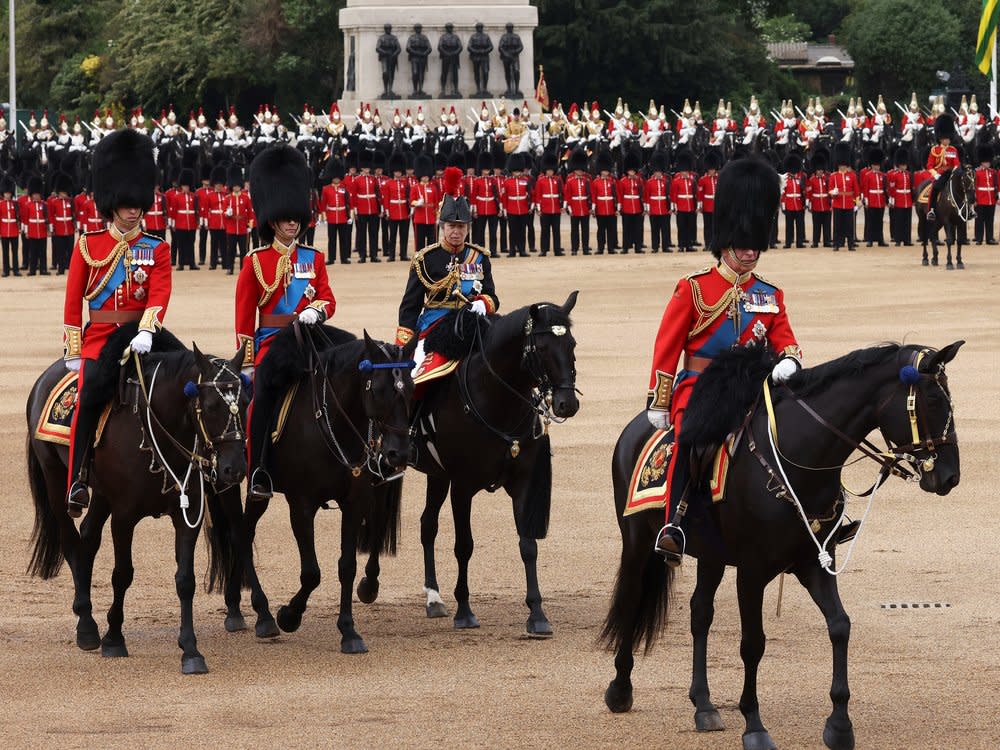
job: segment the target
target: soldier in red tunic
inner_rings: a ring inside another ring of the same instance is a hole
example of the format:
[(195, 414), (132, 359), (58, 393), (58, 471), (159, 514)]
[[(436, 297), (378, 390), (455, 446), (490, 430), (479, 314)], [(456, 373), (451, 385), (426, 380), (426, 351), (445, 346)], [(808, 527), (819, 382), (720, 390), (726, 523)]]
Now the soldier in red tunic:
[(396, 261), (398, 245), (399, 259), (408, 262), (408, 240), (411, 210), (409, 198), (409, 182), (405, 176), (405, 158), (401, 152), (397, 151), (391, 154), (389, 160), (389, 171), (391, 175), (383, 184), (381, 188), (382, 203), (388, 223), (388, 240), (383, 251), (390, 262)]
[[(683, 416), (696, 380), (716, 356), (730, 348), (764, 340), (782, 357), (770, 376), (776, 382), (783, 382), (800, 369), (801, 352), (787, 317), (782, 291), (753, 272), (761, 253), (768, 249), (772, 228), (776, 222), (780, 196), (779, 177), (772, 167), (757, 156), (731, 161), (720, 173), (716, 194), (712, 251), (717, 264), (680, 280), (666, 308), (655, 343), (647, 404), (647, 418), (656, 429), (666, 429), (672, 423), (677, 440), (683, 433)], [(684, 549), (684, 532), (671, 521), (688, 479), (688, 466), (673, 452), (669, 469), (667, 524), (660, 532), (655, 549), (673, 566), (680, 564)], [(684, 354), (683, 369), (677, 372), (678, 359)]]
[(855, 234), (854, 213), (861, 198), (857, 176), (851, 167), (851, 152), (848, 144), (838, 143), (835, 147), (835, 167), (838, 169), (829, 176), (828, 187), (833, 209), (833, 249), (837, 252), (846, 240), (850, 251), (855, 251)]
[(46, 201), (50, 234), (52, 238), (53, 263), (58, 275), (63, 275), (68, 268), (73, 246), (76, 229), (72, 200), (69, 196), (72, 191), (72, 180), (68, 175), (58, 172), (54, 180), (53, 193)]
[(793, 244), (798, 248), (805, 248), (805, 224), (804, 220), (805, 208), (805, 176), (802, 170), (802, 157), (795, 153), (791, 153), (785, 158), (782, 180), (781, 210), (785, 218), (785, 229), (784, 248), (790, 248)]
[(994, 216), (997, 199), (997, 174), (992, 165), (994, 154), (992, 147), (987, 145), (977, 148), (977, 158), (979, 166), (975, 171), (976, 199), (976, 212), (974, 228), (974, 238), (977, 245), (982, 245), (984, 240), (989, 245), (997, 244), (994, 238)]
[(196, 194), (192, 191), (196, 188), (194, 172), (190, 169), (183, 169), (180, 174), (178, 190), (170, 195), (167, 204), (168, 223), (172, 231), (172, 240), (176, 244), (177, 270), (184, 270), (185, 265), (191, 270), (198, 270), (195, 260), (195, 238), (199, 223)]
[(671, 181), (671, 203), (676, 215), (678, 243), (679, 252), (691, 252), (695, 251), (696, 235), (697, 207), (697, 196), (696, 177), (693, 172), (694, 162), (692, 153), (688, 150), (678, 151), (675, 162), (678, 171), (674, 175)]
[[(209, 197), (213, 190), (211, 182), (211, 173), (203, 170), (201, 176), (201, 185), (195, 193), (199, 220), (198, 241), (198, 260), (199, 266), (205, 265), (208, 250), (209, 228)], [(203, 114), (199, 113), (200, 118), (204, 118)]]
[(410, 204), (413, 209), (413, 218), (416, 252), (433, 243), (439, 205), (441, 201), (441, 193), (437, 183), (433, 180), (434, 172), (434, 165), (430, 155), (421, 153), (416, 159), (415, 166), (415, 175), (420, 181), (411, 187), (410, 194)]
[(364, 263), (369, 260), (373, 263), (381, 262), (378, 256), (378, 244), (380, 205), (378, 181), (371, 173), (372, 157), (368, 152), (362, 152), (360, 164), (361, 171), (351, 182), (351, 202), (356, 231), (356, 239), (359, 256), (359, 262)]
[[(290, 146), (282, 144), (269, 147), (255, 157), (250, 168), (250, 193), (261, 239), (267, 244), (250, 252), (237, 280), (235, 312), (236, 343), (244, 352), (243, 372), (250, 376), (265, 357), (274, 335), (295, 320), (308, 326), (322, 323), (334, 314), (336, 302), (329, 285), (323, 258), (315, 249), (298, 245), (297, 240), (309, 221), (312, 177), (302, 154)], [(271, 431), (277, 397), (263, 389), (257, 389), (250, 413), (249, 500), (268, 500), (272, 493), (270, 479), (262, 461), (264, 447)]]
[(248, 249), (247, 244), (253, 218), (251, 199), (244, 189), (245, 182), (242, 168), (234, 164), (227, 169), (227, 186), (229, 191), (225, 196), (223, 202), (223, 220), (227, 239), (226, 250), (222, 260), (222, 264), (228, 275), (233, 275), (237, 257), (242, 270)]
[(911, 235), (913, 196), (912, 192), (914, 183), (910, 172), (909, 151), (905, 148), (898, 148), (894, 157), (895, 167), (887, 173), (887, 188), (890, 223), (890, 233), (892, 241), (898, 246), (911, 244)]
[(144, 212), (143, 221), (144, 231), (162, 239), (166, 239), (166, 200), (164, 195), (157, 184), (154, 194), (153, 202), (148, 211)]
[(645, 182), (644, 197), (644, 209), (649, 218), (652, 253), (659, 253), (661, 246), (664, 253), (671, 253), (670, 222), (670, 176), (667, 171), (668, 165), (665, 151), (655, 150), (649, 162), (650, 175)]
[(204, 194), (204, 207), (199, 197), (199, 208), (205, 218), (210, 240), (210, 271), (224, 264), (226, 254), (227, 237), (225, 229), (225, 208), (227, 175), (225, 166), (218, 165), (213, 168), (210, 176), (211, 190)]
[(17, 203), (13, 198), (16, 191), (16, 186), (12, 178), (4, 174), (0, 181), (0, 223), (0, 242), (2, 242), (2, 271), (4, 278), (11, 275), (20, 276), (20, 270), (18, 260), (18, 246), (19, 224)]
[(869, 169), (864, 175), (860, 184), (862, 201), (865, 208), (865, 241), (869, 248), (876, 242), (880, 248), (889, 246), (884, 239), (884, 216), (887, 199), (887, 184), (886, 175), (882, 172), (883, 152), (876, 148), (869, 152)]
[(590, 236), (590, 216), (593, 212), (590, 196), (590, 187), (591, 179), (587, 170), (587, 159), (585, 151), (581, 148), (577, 148), (572, 151), (568, 160), (568, 168), (571, 174), (566, 179), (563, 196), (566, 211), (570, 218), (571, 226), (571, 254), (575, 256), (581, 248), (584, 255), (591, 255)]
[(823, 148), (818, 148), (815, 153), (812, 160), (813, 173), (806, 182), (806, 198), (807, 206), (812, 216), (812, 248), (818, 247), (821, 242), (824, 247), (831, 247), (831, 202), (827, 185), (828, 179), (829, 158), (827, 150)]
[[(68, 514), (77, 518), (89, 504), (89, 492), (82, 468), (97, 428), (99, 409), (85, 408), (85, 375), (111, 334), (124, 323), (138, 322), (138, 332), (131, 342), (131, 350), (141, 355), (150, 351), (155, 333), (161, 329), (171, 294), (170, 247), (159, 238), (141, 233), (142, 214), (152, 205), (157, 172), (151, 139), (135, 130), (125, 129), (105, 135), (93, 151), (93, 178), (94, 200), (101, 215), (111, 223), (107, 229), (83, 234), (78, 241), (70, 262), (64, 306), (64, 356), (67, 368), (79, 372), (77, 406), (72, 420), (68, 501)], [(82, 308), (88, 307), (89, 325), (83, 327)]]
[(591, 198), (597, 226), (597, 255), (604, 255), (606, 246), (609, 255), (614, 255), (618, 244), (617, 229), (618, 198), (615, 179), (612, 175), (613, 164), (610, 154), (602, 149), (597, 155), (595, 164), (596, 176), (591, 183)]
[(716, 149), (711, 149), (705, 154), (704, 161), (707, 172), (699, 178), (697, 185), (697, 200), (702, 215), (705, 250), (711, 246), (713, 230), (715, 193), (718, 180), (718, 171), (722, 166), (723, 160), (721, 152)]
[(341, 159), (334, 157), (329, 160), (324, 170), (323, 179), (329, 182), (323, 188), (320, 197), (319, 209), (323, 219), (327, 225), (328, 247), (326, 264), (331, 265), (336, 261), (338, 248), (341, 264), (349, 264), (351, 252), (351, 212), (350, 191), (342, 181), (345, 175), (345, 165)]
[(535, 210), (539, 211), (541, 234), (541, 256), (547, 256), (551, 245), (554, 256), (564, 255), (561, 245), (560, 231), (561, 217), (564, 204), (562, 178), (555, 173), (559, 163), (554, 153), (546, 152), (542, 158), (542, 169), (544, 173), (536, 179), (532, 193), (532, 202)]
[(508, 171), (511, 175), (504, 180), (502, 189), (503, 211), (508, 221), (509, 234), (508, 257), (527, 257), (527, 229), (530, 218), (530, 199), (529, 178), (524, 174), (526, 158), (521, 154), (513, 152), (508, 159)]
[(47, 268), (47, 251), (48, 225), (47, 206), (43, 198), (44, 187), (41, 177), (32, 176), (28, 179), (25, 200), (20, 206), (19, 214), (25, 241), (24, 246), (28, 264), (28, 276), (41, 275), (49, 275)]
[(934, 124), (934, 130), (938, 143), (930, 149), (926, 165), (927, 169), (934, 180), (931, 191), (928, 205), (929, 209), (926, 218), (928, 222), (933, 222), (936, 218), (935, 208), (937, 196), (943, 184), (942, 176), (952, 169), (960, 166), (958, 152), (951, 142), (957, 138), (957, 133), (954, 120), (950, 115), (943, 113), (936, 117)]
[(477, 164), (479, 175), (474, 179), (469, 199), (474, 217), (472, 235), (472, 243), (486, 248), (487, 229), (489, 236), (489, 250), (491, 259), (499, 256), (497, 242), (499, 218), (501, 206), (500, 191), (497, 180), (491, 173), (493, 166), (493, 158), (487, 150), (478, 155)]
[(623, 167), (625, 174), (619, 178), (616, 185), (618, 206), (621, 215), (622, 233), (622, 253), (626, 254), (632, 246), (636, 254), (643, 253), (644, 180), (637, 174), (640, 166), (639, 154), (630, 151), (625, 157)]

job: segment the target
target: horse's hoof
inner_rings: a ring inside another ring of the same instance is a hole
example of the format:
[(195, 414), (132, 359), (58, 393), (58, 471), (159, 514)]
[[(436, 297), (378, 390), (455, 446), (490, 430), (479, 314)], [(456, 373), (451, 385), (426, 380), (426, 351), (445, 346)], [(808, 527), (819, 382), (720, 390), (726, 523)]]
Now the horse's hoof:
[(611, 681), (604, 695), (604, 701), (609, 710), (614, 713), (625, 713), (631, 711), (633, 704), (633, 691), (631, 685), (626, 688), (621, 688), (616, 685), (615, 681)]
[(233, 616), (227, 616), (225, 620), (225, 627), (226, 631), (231, 633), (246, 630), (247, 626), (245, 619), (242, 615), (237, 615)]
[(92, 651), (101, 646), (101, 640), (98, 632), (95, 628), (94, 630), (86, 630), (78, 631), (76, 637), (76, 644), (81, 650), (88, 651)]
[(448, 616), (448, 611), (445, 605), (441, 602), (434, 602), (426, 606), (426, 613), (428, 618), (440, 618)]
[(718, 711), (714, 709), (699, 711), (695, 712), (695, 727), (698, 732), (706, 732), (721, 731), (725, 730), (725, 726)]
[(362, 638), (359, 636), (352, 638), (342, 640), (341, 648), (341, 652), (345, 654), (363, 654), (368, 653), (368, 648)]
[(278, 626), (273, 618), (258, 621), (255, 626), (255, 635), (257, 638), (264, 639), (274, 638), (280, 635), (280, 631)]
[(468, 615), (460, 616), (456, 616), (454, 620), (454, 629), (476, 629), (480, 627), (480, 623), (474, 614), (469, 613)]
[(278, 611), (277, 616), (277, 624), (281, 631), (288, 633), (294, 632), (300, 627), (302, 615), (295, 612), (286, 606), (281, 606)]
[(831, 720), (827, 719), (823, 734), (823, 740), (825, 745), (832, 750), (853, 750), (855, 746), (855, 740), (853, 728), (849, 723), (846, 729), (838, 729), (831, 724)]
[(182, 674), (188, 675), (197, 674), (205, 674), (209, 672), (207, 665), (203, 656), (182, 658)]
[(544, 639), (553, 636), (553, 630), (549, 621), (546, 619), (535, 620), (529, 617), (526, 624), (527, 633), (530, 637)]
[(964, 262), (959, 261), (956, 265), (956, 268), (960, 270), (964, 270), (965, 268)]
[(767, 731), (756, 731), (743, 734), (742, 741), (744, 750), (777, 750), (776, 746), (772, 739)]
[(922, 261), (922, 265), (925, 266), (929, 266), (929, 260), (926, 258), (925, 257)]
[(934, 266), (938, 266), (939, 264), (938, 260), (937, 259), (933, 259), (931, 262), (931, 265)]
[(379, 593), (379, 582), (377, 579), (371, 580), (366, 576), (359, 581), (357, 588), (357, 594), (360, 601), (366, 604), (370, 604), (376, 601)]
[(122, 658), (128, 656), (128, 652), (124, 643), (120, 644), (109, 644), (101, 643), (101, 653), (102, 657), (115, 658)]
[(954, 266), (952, 262), (948, 262), (946, 265), (946, 270), (954, 270)]

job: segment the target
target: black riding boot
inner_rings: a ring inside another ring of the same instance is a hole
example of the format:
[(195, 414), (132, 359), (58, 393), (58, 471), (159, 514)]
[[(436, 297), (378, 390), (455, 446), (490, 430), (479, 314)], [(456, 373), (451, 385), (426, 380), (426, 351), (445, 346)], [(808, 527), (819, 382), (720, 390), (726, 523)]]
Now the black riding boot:
[(690, 449), (688, 445), (675, 443), (674, 449), (677, 453), (670, 480), (671, 495), (669, 509), (669, 523), (661, 529), (655, 544), (655, 552), (662, 556), (669, 567), (677, 567), (681, 565), (686, 545), (686, 538), (682, 528), (683, 518), (687, 511), (686, 506), (679, 515), (678, 510), (687, 493), (686, 505), (694, 499), (693, 493), (689, 493), (690, 467)]
[(96, 433), (100, 410), (84, 407), (85, 402), (81, 392), (76, 407), (79, 411), (73, 439), (73, 464), (70, 468), (69, 476), (73, 478), (67, 497), (67, 507), (70, 517), (78, 518), (89, 505), (90, 497), (86, 467), (89, 462), (90, 453)]
[(936, 221), (936, 215), (935, 208), (937, 196), (939, 192), (940, 178), (939, 180), (935, 180), (931, 187), (931, 190), (928, 201), (928, 211), (926, 215), (926, 221)]
[(273, 495), (273, 482), (263, 462), (263, 454), (270, 441), (272, 426), (273, 401), (263, 388), (255, 389), (250, 430), (250, 455), (248, 501), (268, 501)]

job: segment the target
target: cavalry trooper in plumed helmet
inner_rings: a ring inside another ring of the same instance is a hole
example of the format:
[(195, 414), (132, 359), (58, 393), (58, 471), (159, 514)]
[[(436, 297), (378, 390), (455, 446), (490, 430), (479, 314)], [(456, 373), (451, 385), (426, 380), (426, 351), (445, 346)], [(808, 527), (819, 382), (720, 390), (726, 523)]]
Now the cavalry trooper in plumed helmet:
[[(329, 284), (324, 259), (315, 249), (299, 245), (298, 238), (307, 228), (311, 215), (310, 195), (312, 177), (301, 151), (285, 144), (278, 144), (267, 148), (254, 158), (249, 171), (250, 194), (263, 246), (251, 250), (237, 280), (235, 307), (235, 326), (237, 345), (244, 350), (243, 373), (251, 376), (264, 359), (273, 337), (283, 328), (297, 320), (306, 326), (322, 323), (334, 314), (336, 303)], [(262, 388), (256, 390), (250, 413), (249, 500), (263, 501), (271, 498), (273, 485), (263, 463), (264, 448), (272, 427), (277, 397)]]
[(406, 286), (399, 309), (396, 345), (406, 345), (416, 335), (419, 339), (414, 358), (415, 362), (414, 377), (418, 377), (425, 359), (424, 340), (430, 329), (451, 311), (466, 307), (480, 316), (495, 314), (499, 307), (488, 252), (466, 240), (473, 216), (467, 199), (459, 194), (462, 180), (461, 169), (449, 166), (443, 175), (444, 192), (438, 217), (439, 241), (418, 251), (412, 262)]
[[(71, 428), (68, 513), (77, 518), (89, 504), (88, 481), (83, 467), (96, 433), (102, 405), (88, 404), (84, 379), (110, 336), (123, 324), (138, 323), (138, 332), (129, 345), (133, 353), (144, 354), (151, 350), (154, 334), (161, 329), (171, 294), (170, 247), (159, 238), (142, 233), (140, 220), (153, 203), (157, 174), (151, 138), (132, 129), (110, 132), (94, 148), (92, 173), (94, 200), (102, 216), (110, 222), (107, 229), (83, 234), (77, 242), (70, 261), (64, 307), (64, 356), (67, 368), (79, 372), (78, 401)], [(89, 325), (82, 326), (82, 306), (88, 307)]]

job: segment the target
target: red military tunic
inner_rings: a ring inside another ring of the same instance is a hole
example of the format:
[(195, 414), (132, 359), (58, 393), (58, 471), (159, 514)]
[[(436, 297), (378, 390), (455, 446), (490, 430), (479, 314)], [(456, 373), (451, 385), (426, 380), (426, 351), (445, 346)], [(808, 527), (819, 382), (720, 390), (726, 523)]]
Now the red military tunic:
[(197, 207), (199, 223), (202, 228), (209, 228), (209, 196), (216, 191), (211, 187), (203, 186), (194, 191), (197, 201)]
[(806, 198), (809, 208), (813, 212), (827, 212), (831, 211), (832, 206), (827, 185), (828, 175), (817, 172), (812, 175), (806, 182)]
[[(683, 278), (678, 282), (665, 310), (655, 342), (646, 409), (669, 412), (676, 436), (681, 435), (683, 415), (698, 377), (715, 357), (735, 346), (766, 340), (776, 353), (801, 360), (801, 352), (787, 318), (782, 291), (755, 273), (737, 274), (722, 261), (715, 266)], [(684, 357), (681, 371), (676, 370), (682, 353)], [(674, 467), (672, 457), (668, 477), (672, 476)], [(665, 497), (671, 498), (669, 485)]]
[(563, 206), (563, 188), (562, 179), (556, 175), (551, 176), (543, 175), (538, 177), (535, 183), (532, 196), (532, 201), (535, 207), (543, 214), (551, 215), (561, 213)]
[(29, 198), (21, 205), (20, 218), (25, 236), (29, 239), (47, 239), (47, 208), (45, 202), (41, 200), (36, 201)]
[(0, 237), (9, 238), (16, 238), (19, 234), (19, 223), (17, 209), (17, 202), (13, 199), (6, 199), (0, 198)]
[(76, 228), (71, 198), (61, 198), (57, 196), (50, 196), (46, 203), (51, 234), (59, 237), (74, 236)]
[(84, 194), (84, 200), (80, 202), (80, 207), (77, 220), (81, 233), (98, 232), (103, 231), (106, 227), (106, 222), (97, 209), (93, 196)]
[(387, 179), (382, 187), (382, 204), (387, 214), (388, 219), (394, 221), (406, 221), (410, 215), (409, 188), (408, 180), (404, 177)]
[(475, 211), (477, 216), (487, 217), (499, 215), (500, 206), (500, 193), (497, 181), (493, 176), (486, 175), (474, 178), (470, 195), (471, 206)]
[(324, 215), (327, 224), (340, 225), (348, 222), (351, 208), (349, 190), (341, 183), (336, 185), (330, 184), (324, 186), (320, 198), (319, 209)]
[(705, 174), (698, 180), (697, 187), (697, 201), (701, 205), (703, 213), (714, 213), (714, 204), (716, 188), (718, 178), (718, 174)]
[(934, 145), (930, 150), (927, 161), (926, 168), (932, 173), (935, 178), (939, 176), (948, 169), (959, 167), (960, 163), (957, 151), (953, 146)]
[(650, 216), (664, 216), (670, 214), (669, 175), (661, 174), (657, 176), (652, 176), (646, 180), (644, 195), (644, 207)]
[(585, 173), (574, 173), (567, 177), (563, 191), (564, 204), (569, 215), (573, 217), (586, 217), (591, 213), (592, 209), (590, 197), (590, 190), (591, 178)]
[(689, 172), (679, 172), (672, 178), (670, 189), (671, 202), (678, 213), (688, 213), (697, 211), (696, 181), (693, 174)]
[(833, 209), (854, 209), (859, 193), (857, 177), (853, 171), (848, 170), (844, 172), (838, 171), (830, 174), (828, 182), (828, 188), (831, 198)]
[(146, 231), (161, 233), (165, 231), (166, 225), (165, 198), (161, 192), (155, 192), (153, 202), (149, 210), (145, 212), (143, 220)]
[(225, 196), (223, 213), (224, 217), (224, 224), (227, 235), (245, 235), (249, 233), (253, 218), (251, 198), (246, 191), (240, 191), (240, 194), (232, 193)]
[(913, 185), (910, 173), (907, 169), (895, 168), (888, 172), (886, 177), (888, 198), (889, 207), (900, 208), (911, 208), (913, 204), (913, 200), (912, 189)]
[[(317, 309), (327, 320), (335, 313), (336, 302), (329, 284), (325, 265), (316, 250), (295, 244), (286, 248), (276, 240), (271, 245), (251, 250), (239, 274), (236, 290), (235, 329), (238, 347), (244, 351), (243, 367), (260, 364), (274, 335), (283, 327), (293, 321), (294, 317), (307, 308)], [(258, 309), (261, 317), (258, 325)]]
[(502, 197), (504, 209), (507, 214), (516, 216), (527, 215), (530, 210), (529, 199), (528, 178), (522, 175), (517, 177), (512, 176), (505, 179), (503, 183)]
[(376, 215), (380, 213), (378, 190), (378, 180), (371, 174), (358, 174), (351, 183), (352, 197), (352, 206), (358, 215)]
[(216, 231), (225, 229), (225, 218), (224, 214), (227, 195), (226, 190), (220, 190), (210, 189), (205, 195), (204, 200), (199, 199), (199, 209), (207, 219), (207, 229)]
[(803, 189), (803, 174), (799, 172), (797, 173), (789, 173), (785, 176), (781, 199), (781, 205), (783, 210), (787, 212), (792, 212), (803, 211), (805, 207), (805, 192)]
[(640, 214), (644, 211), (643, 202), (643, 193), (644, 187), (642, 178), (625, 175), (618, 179), (616, 187), (616, 193), (620, 211), (622, 215), (631, 215)]
[(608, 177), (598, 176), (591, 182), (591, 194), (595, 216), (615, 216), (617, 212), (617, 195), (616, 184), (614, 178), (609, 176)]
[(167, 201), (167, 212), (168, 218), (172, 223), (172, 227), (177, 230), (193, 230), (198, 228), (198, 221), (196, 198), (193, 193), (179, 190), (171, 194)]
[(884, 208), (886, 205), (886, 175), (880, 171), (870, 170), (864, 174), (864, 176), (861, 181), (861, 193), (866, 205), (871, 208)]
[(434, 181), (430, 180), (426, 182), (419, 182), (411, 189), (410, 197), (413, 208), (413, 223), (422, 225), (435, 224), (437, 220), (438, 207), (441, 200), (440, 190)]
[(976, 199), (976, 205), (983, 206), (994, 206), (997, 202), (997, 176), (995, 170), (988, 168), (979, 167), (975, 171)]

